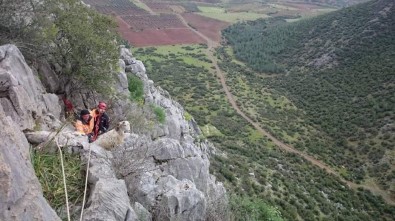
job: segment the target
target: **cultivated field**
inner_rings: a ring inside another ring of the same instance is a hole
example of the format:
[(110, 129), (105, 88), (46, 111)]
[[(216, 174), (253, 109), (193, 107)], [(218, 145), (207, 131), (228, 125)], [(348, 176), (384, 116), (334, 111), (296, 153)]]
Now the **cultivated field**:
[(234, 12), (228, 11), (228, 10), (221, 7), (213, 6), (200, 6), (198, 7), (201, 12), (198, 13), (199, 15), (216, 19), (231, 23), (234, 23), (239, 21), (254, 20), (258, 19), (259, 18), (264, 18), (269, 17), (268, 15), (259, 13), (251, 12)]
[(210, 18), (202, 16), (197, 14), (191, 13), (186, 13), (181, 16), (187, 21), (189, 25), (203, 34), (212, 40), (218, 42), (221, 40), (221, 30), (231, 24), (229, 23)]
[(183, 29), (187, 28), (179, 19), (176, 15), (170, 14), (151, 15), (147, 14), (148, 15), (137, 16), (131, 15), (121, 16), (122, 19), (129, 25), (131, 30), (134, 31), (138, 31), (136, 32), (142, 31), (146, 29)]
[(148, 2), (146, 3), (145, 3), (150, 9), (156, 13), (172, 13), (173, 11), (171, 5), (169, 3), (155, 2)]
[(334, 9), (305, 3), (287, 2), (265, 3), (253, 1), (249, 2), (244, 0), (242, 3), (216, 0), (186, 1), (141, 0), (84, 0), (84, 2), (101, 13), (115, 17), (119, 26), (118, 30), (124, 38), (130, 42), (133, 46), (138, 47), (152, 46), (174, 44), (193, 44), (206, 43), (204, 39), (191, 29), (192, 28), (204, 35), (206, 37), (218, 43), (221, 39), (221, 30), (233, 23), (243, 21), (269, 17), (282, 16), (288, 17), (287, 21), (293, 21), (301, 18), (326, 12)]
[(167, 45), (186, 44), (205, 43), (204, 39), (203, 39), (190, 30), (185, 28), (174, 29), (145, 29), (137, 32), (130, 29), (130, 25), (125, 22), (121, 17), (117, 17), (117, 21), (119, 25), (118, 29), (121, 35), (124, 39), (129, 41), (133, 47), (141, 47), (152, 46)]

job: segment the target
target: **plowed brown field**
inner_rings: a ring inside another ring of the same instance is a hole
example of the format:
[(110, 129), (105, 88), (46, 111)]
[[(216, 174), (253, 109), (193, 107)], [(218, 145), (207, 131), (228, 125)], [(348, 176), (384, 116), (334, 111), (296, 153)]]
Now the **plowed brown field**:
[(145, 29), (141, 31), (137, 32), (131, 30), (129, 25), (124, 21), (121, 18), (117, 17), (117, 21), (119, 25), (118, 29), (122, 37), (127, 40), (135, 47), (154, 46), (161, 45), (182, 44), (205, 43), (206, 41), (198, 35), (186, 27), (187, 28), (178, 28), (156, 29)]
[(182, 16), (188, 23), (189, 25), (206, 36), (212, 40), (218, 43), (221, 39), (221, 35), (220, 31), (229, 25), (231, 24), (226, 22), (225, 22), (195, 14), (191, 13), (186, 13), (182, 14)]

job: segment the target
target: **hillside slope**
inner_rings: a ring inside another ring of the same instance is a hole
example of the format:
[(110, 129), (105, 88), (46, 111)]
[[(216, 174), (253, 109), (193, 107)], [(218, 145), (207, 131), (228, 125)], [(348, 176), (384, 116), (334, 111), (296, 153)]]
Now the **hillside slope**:
[[(233, 49), (236, 57), (261, 74), (251, 73), (243, 73), (255, 91), (274, 91), (281, 96), (285, 96), (297, 109), (277, 108), (272, 116), (265, 112), (260, 112), (257, 106), (251, 108), (262, 114), (257, 117), (260, 122), (277, 121), (281, 118), (288, 119), (274, 126), (281, 128), (280, 132), (272, 131), (279, 136), (284, 132), (296, 139), (287, 140), (300, 149), (314, 154), (340, 170), (345, 178), (359, 182), (372, 182), (377, 184), (393, 197), (395, 193), (395, 171), (394, 154), (395, 138), (394, 134), (395, 106), (395, 37), (395, 3), (391, 0), (378, 0), (361, 4), (322, 16), (289, 24), (278, 20), (262, 20), (234, 25), (222, 32)], [(251, 101), (244, 101), (244, 105), (251, 104)], [(293, 136), (296, 130), (297, 136)]]

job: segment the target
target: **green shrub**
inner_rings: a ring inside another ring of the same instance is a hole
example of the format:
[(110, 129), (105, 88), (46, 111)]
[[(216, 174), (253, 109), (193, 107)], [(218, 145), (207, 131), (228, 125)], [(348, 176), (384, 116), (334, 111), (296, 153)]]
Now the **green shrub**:
[(129, 78), (129, 85), (128, 87), (130, 92), (131, 100), (138, 102), (142, 102), (143, 100), (144, 91), (143, 86), (143, 82), (136, 76), (132, 76), (130, 77)]
[(281, 221), (283, 220), (279, 211), (275, 208), (269, 205), (261, 199), (252, 197), (232, 195), (230, 198), (230, 205), (232, 213), (232, 220), (244, 220), (259, 221), (263, 220), (270, 221)]
[(192, 118), (191, 114), (187, 113), (189, 112), (184, 112), (184, 116), (186, 121), (188, 121), (192, 120)]
[(163, 108), (158, 106), (154, 106), (153, 110), (156, 116), (156, 118), (158, 121), (159, 122), (163, 124), (164, 123), (166, 119), (166, 115), (164, 110)]

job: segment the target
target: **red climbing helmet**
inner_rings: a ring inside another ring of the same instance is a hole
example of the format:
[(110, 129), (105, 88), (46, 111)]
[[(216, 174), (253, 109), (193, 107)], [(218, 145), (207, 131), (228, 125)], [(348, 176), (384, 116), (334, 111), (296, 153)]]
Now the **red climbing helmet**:
[(104, 109), (105, 110), (107, 106), (104, 102), (100, 101), (98, 105), (99, 110), (100, 109)]

